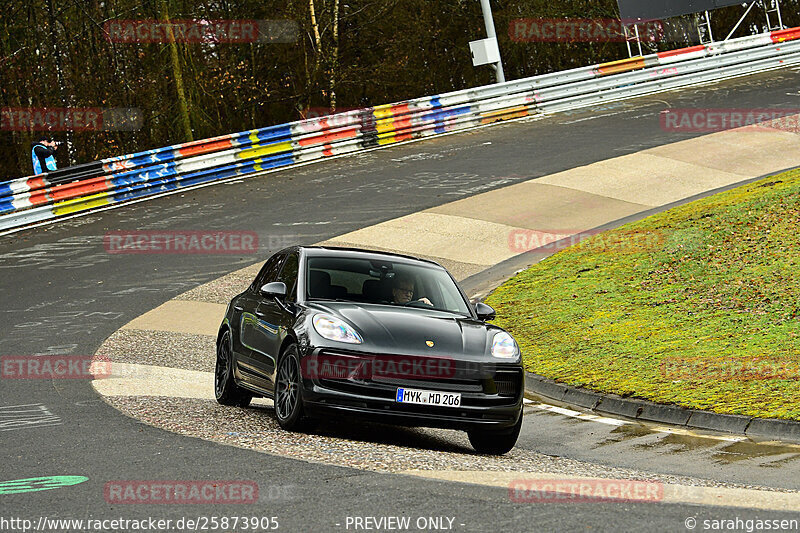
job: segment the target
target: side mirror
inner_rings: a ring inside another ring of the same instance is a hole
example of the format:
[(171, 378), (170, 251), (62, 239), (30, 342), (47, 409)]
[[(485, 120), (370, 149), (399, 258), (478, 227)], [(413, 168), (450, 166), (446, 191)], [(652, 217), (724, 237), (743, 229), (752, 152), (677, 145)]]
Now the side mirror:
[(476, 312), (479, 319), (484, 321), (491, 320), (495, 318), (496, 314), (495, 310), (490, 306), (482, 302), (478, 302), (475, 306)]
[(286, 285), (282, 282), (272, 282), (266, 284), (261, 287), (259, 291), (262, 296), (267, 297), (285, 297), (287, 292)]

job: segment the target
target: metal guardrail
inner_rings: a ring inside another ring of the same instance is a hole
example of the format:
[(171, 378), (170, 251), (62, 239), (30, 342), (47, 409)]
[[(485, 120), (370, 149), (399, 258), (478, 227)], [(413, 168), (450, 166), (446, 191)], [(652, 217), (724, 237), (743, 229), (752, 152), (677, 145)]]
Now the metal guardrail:
[(130, 154), (58, 170), (50, 173), (0, 183), (0, 232), (35, 223), (218, 180), (261, 173), (268, 170), (429, 136), (452, 132), (498, 121), (574, 109), (680, 87), (739, 76), (800, 63), (800, 41), (790, 42), (800, 38), (800, 27), (786, 30), (595, 65), (487, 86), (248, 131)]
[(702, 64), (693, 61), (664, 68), (649, 69), (615, 76), (612, 84), (604, 85), (600, 84), (601, 89), (596, 91), (577, 86), (567, 91), (555, 92), (539, 103), (539, 108), (546, 113), (560, 112), (664, 91), (692, 85), (696, 85), (750, 74), (758, 72), (800, 64), (800, 41), (779, 45), (775, 45), (757, 51), (741, 52), (723, 56), (713, 56), (704, 60)]

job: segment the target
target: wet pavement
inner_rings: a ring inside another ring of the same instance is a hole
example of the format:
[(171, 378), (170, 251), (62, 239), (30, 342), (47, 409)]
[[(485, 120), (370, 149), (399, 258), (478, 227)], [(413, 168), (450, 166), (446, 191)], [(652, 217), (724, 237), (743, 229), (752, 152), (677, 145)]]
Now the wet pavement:
[[(620, 419), (621, 425), (585, 420), (529, 406), (525, 427), (517, 446), (521, 448), (615, 467), (641, 469), (660, 474), (686, 476), (736, 483), (760, 485), (800, 491), (800, 444), (755, 440), (744, 436), (670, 427)], [(549, 403), (545, 399), (533, 398), (535, 402)]]

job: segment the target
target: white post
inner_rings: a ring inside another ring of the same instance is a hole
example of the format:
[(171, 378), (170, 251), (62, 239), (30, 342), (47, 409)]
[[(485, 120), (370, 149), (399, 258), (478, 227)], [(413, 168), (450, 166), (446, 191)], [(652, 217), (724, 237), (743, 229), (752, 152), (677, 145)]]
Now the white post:
[[(488, 39), (492, 38), (496, 40), (496, 35), (490, 3), (490, 0), (481, 0), (484, 21)], [(497, 82), (501, 83), (506, 81), (502, 64), (501, 60), (493, 64), (495, 70)]]
[[(730, 38), (740, 26), (751, 10), (757, 2), (757, 0), (754, 0), (750, 5), (742, 16), (738, 21), (734, 27), (726, 37), (723, 41), (728, 41)], [(767, 21), (769, 24), (769, 17), (767, 13)]]

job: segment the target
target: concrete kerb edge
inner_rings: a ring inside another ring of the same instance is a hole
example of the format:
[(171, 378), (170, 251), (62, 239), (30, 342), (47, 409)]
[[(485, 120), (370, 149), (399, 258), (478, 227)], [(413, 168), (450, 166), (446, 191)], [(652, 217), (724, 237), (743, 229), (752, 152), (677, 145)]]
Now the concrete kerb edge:
[(612, 394), (606, 394), (557, 382), (548, 378), (525, 371), (525, 392), (565, 405), (585, 408), (602, 415), (611, 415), (639, 421), (660, 423), (675, 426), (743, 435), (751, 437), (800, 442), (800, 422), (790, 420), (757, 418), (748, 416), (724, 414), (681, 407), (676, 405), (662, 404), (637, 398), (627, 398)]

